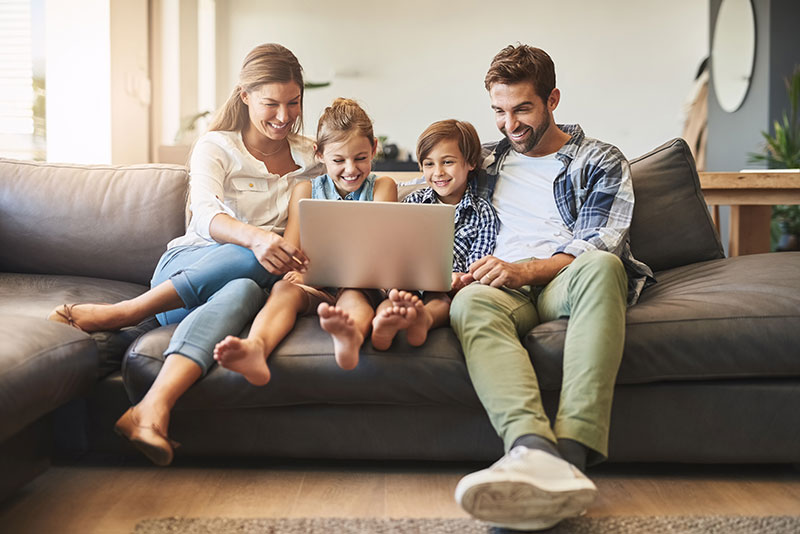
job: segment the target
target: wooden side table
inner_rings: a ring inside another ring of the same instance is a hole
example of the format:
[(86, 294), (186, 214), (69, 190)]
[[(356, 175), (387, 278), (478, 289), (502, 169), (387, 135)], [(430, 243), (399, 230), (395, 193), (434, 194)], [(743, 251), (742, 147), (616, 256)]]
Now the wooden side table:
[(772, 206), (776, 204), (800, 204), (800, 172), (764, 172), (699, 172), (700, 184), (707, 204), (712, 207), (712, 217), (719, 233), (719, 205), (727, 205), (731, 206), (729, 252), (729, 256), (734, 256), (770, 252), (770, 225)]

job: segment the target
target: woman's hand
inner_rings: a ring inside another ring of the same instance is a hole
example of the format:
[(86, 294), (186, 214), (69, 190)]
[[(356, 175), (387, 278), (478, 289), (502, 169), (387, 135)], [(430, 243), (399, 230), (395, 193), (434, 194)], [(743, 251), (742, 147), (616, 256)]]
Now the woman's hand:
[(272, 232), (261, 231), (253, 239), (249, 247), (253, 252), (256, 258), (263, 267), (272, 274), (282, 275), (290, 271), (306, 272), (308, 259), (302, 251), (277, 234)]
[(299, 247), (283, 237), (275, 233), (240, 221), (225, 213), (219, 213), (211, 221), (209, 228), (210, 237), (219, 243), (231, 243), (250, 249), (254, 254), (258, 262), (269, 272), (276, 275), (282, 275), (289, 271), (295, 270), (303, 272), (307, 269), (308, 259)]

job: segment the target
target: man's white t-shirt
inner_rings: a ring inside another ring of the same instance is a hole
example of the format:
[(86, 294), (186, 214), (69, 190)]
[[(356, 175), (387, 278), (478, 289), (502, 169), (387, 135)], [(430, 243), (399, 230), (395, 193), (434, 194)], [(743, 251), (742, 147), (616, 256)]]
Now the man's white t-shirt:
[(562, 170), (564, 165), (554, 154), (540, 157), (529, 157), (511, 150), (504, 160), (492, 198), (492, 203), (496, 211), (500, 222), (494, 256), (504, 261), (512, 262), (532, 258), (550, 258), (559, 246), (572, 239), (572, 233), (564, 223), (558, 211), (554, 198), (553, 183)]

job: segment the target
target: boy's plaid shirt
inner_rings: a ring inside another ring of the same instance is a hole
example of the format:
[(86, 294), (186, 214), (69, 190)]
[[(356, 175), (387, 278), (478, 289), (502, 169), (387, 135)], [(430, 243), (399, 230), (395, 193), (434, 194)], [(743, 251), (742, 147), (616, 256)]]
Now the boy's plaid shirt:
[[(455, 210), (455, 222), (453, 272), (467, 273), (470, 264), (483, 257), (491, 254), (494, 250), (499, 223), (495, 211), (490, 202), (475, 195), (468, 187), (464, 195)], [(434, 204), (440, 202), (432, 187), (427, 187), (413, 192), (404, 198), (403, 202), (413, 203)]]

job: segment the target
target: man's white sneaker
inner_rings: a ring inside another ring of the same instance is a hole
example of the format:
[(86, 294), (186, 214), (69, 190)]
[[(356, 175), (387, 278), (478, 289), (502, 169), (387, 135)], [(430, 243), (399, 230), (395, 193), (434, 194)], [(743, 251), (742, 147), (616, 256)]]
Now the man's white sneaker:
[(550, 528), (563, 519), (580, 515), (595, 499), (598, 493), (595, 485), (574, 466), (562, 459), (543, 451), (517, 446), (489, 468), (466, 475), (459, 482), (455, 491), (456, 500), (462, 508), (475, 518), (500, 527), (516, 529), (538, 530)]

